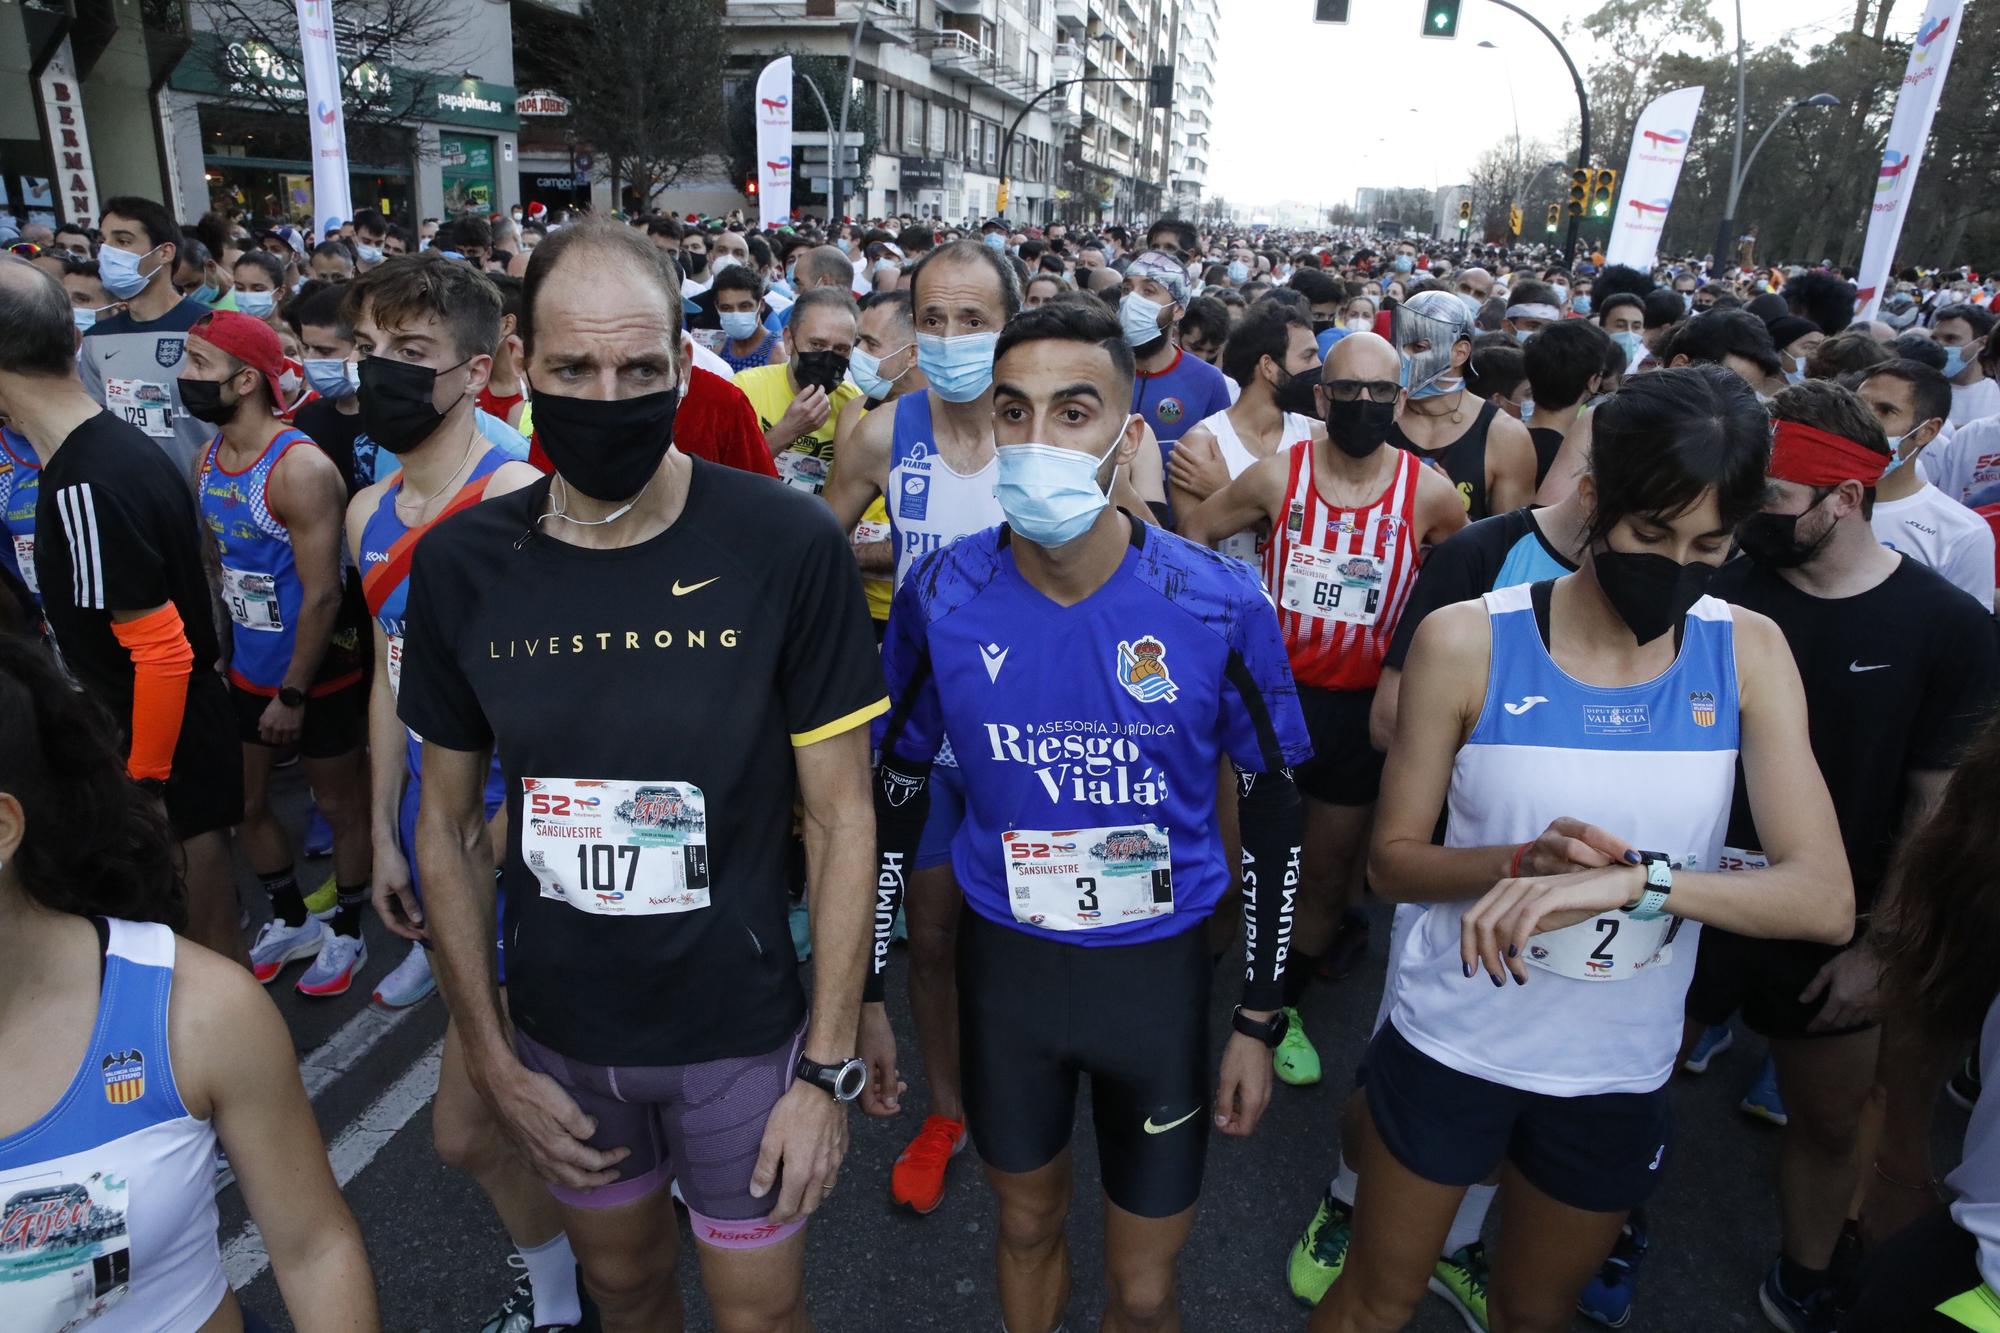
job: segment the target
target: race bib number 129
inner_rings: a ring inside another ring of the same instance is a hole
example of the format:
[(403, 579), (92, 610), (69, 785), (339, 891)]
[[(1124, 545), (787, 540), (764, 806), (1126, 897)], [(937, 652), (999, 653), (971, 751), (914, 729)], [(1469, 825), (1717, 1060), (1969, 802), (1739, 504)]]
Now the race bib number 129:
[(704, 795), (694, 784), (670, 781), (589, 780), (524, 777), (520, 842), (522, 858), (539, 883), (541, 894), (593, 915), (636, 916), (696, 911), (710, 905), (710, 875)]
[(1168, 831), (1156, 825), (1143, 824), (1060, 831), (1015, 830), (1002, 833), (1002, 850), (1010, 907), (1016, 920), (1051, 931), (1089, 930), (1173, 913), (1173, 895)]

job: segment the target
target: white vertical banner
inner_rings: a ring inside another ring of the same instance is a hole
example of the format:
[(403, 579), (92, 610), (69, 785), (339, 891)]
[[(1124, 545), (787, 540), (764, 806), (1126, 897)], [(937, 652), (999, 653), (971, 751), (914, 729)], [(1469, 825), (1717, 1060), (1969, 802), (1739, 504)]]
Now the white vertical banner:
[(342, 101), (343, 86), (332, 25), (332, 0), (295, 0), (300, 36), (301, 63), (309, 121), (314, 199), (313, 224), (316, 239), (324, 240), (353, 217)]
[(758, 197), (761, 226), (770, 227), (790, 221), (793, 174), (793, 117), (792, 113), (793, 69), (791, 56), (775, 59), (761, 70), (756, 86), (757, 166)]
[(1919, 169), (1960, 27), (1962, 0), (1929, 0), (1912, 41), (1912, 48), (1872, 194), (1864, 251), (1859, 273), (1855, 321), (1873, 319), (1883, 296)]
[(1692, 86), (1669, 91), (1648, 104), (1638, 117), (1621, 182), (1621, 192), (1605, 257), (1607, 263), (1629, 265), (1645, 273), (1651, 270), (1685, 159), (1705, 88)]
[(80, 83), (75, 75), (70, 42), (65, 39), (48, 63), (40, 79), (40, 89), (57, 171), (51, 194), (61, 218), (70, 223), (92, 228), (100, 222), (98, 192), (80, 92)]

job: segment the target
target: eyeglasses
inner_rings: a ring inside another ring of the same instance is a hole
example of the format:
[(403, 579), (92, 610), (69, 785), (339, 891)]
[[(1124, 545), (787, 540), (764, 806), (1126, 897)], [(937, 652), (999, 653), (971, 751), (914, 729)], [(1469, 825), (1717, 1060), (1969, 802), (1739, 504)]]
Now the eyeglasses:
[(1403, 387), (1396, 381), (1377, 380), (1365, 381), (1349, 379), (1338, 379), (1324, 382), (1323, 386), (1332, 402), (1355, 402), (1365, 393), (1372, 403), (1383, 404), (1393, 402)]
[(10, 244), (8, 248), (11, 253), (18, 256), (31, 259), (40, 256), (43, 252), (42, 247), (36, 243), (25, 241), (18, 241)]

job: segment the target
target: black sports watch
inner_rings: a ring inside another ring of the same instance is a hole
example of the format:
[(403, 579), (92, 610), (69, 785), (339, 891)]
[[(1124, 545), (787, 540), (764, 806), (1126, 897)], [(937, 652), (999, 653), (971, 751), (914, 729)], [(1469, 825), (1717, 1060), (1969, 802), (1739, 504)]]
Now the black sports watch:
[(821, 1089), (840, 1103), (850, 1103), (858, 1098), (867, 1082), (867, 1066), (860, 1058), (853, 1057), (838, 1065), (820, 1064), (801, 1053), (795, 1068), (796, 1077)]
[(1289, 1015), (1283, 1008), (1278, 1009), (1270, 1020), (1260, 1021), (1249, 1018), (1245, 1013), (1242, 1006), (1238, 1005), (1233, 1011), (1232, 1026), (1236, 1032), (1253, 1038), (1273, 1049), (1283, 1040), (1289, 1029)]
[(277, 696), (280, 703), (289, 708), (299, 708), (304, 706), (307, 701), (305, 692), (294, 687), (284, 686), (279, 689)]

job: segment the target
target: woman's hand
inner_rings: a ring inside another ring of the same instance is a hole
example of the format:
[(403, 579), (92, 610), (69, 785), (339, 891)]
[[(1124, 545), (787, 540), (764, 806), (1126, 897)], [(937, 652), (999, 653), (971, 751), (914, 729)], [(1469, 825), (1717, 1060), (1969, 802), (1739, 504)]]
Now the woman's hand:
[(1461, 958), (1466, 978), (1472, 977), (1475, 967), (1483, 967), (1495, 986), (1501, 986), (1509, 973), (1517, 984), (1527, 983), (1527, 966), (1519, 957), (1533, 935), (1561, 929), (1621, 907), (1641, 894), (1645, 884), (1644, 870), (1636, 864), (1617, 864), (1563, 874), (1502, 879), (1463, 915), (1461, 926)]
[(1526, 876), (1558, 876), (1577, 870), (1605, 867), (1622, 861), (1636, 864), (1634, 848), (1628, 842), (1594, 825), (1573, 818), (1561, 817), (1553, 821), (1527, 848), (1516, 863), (1514, 874)]

